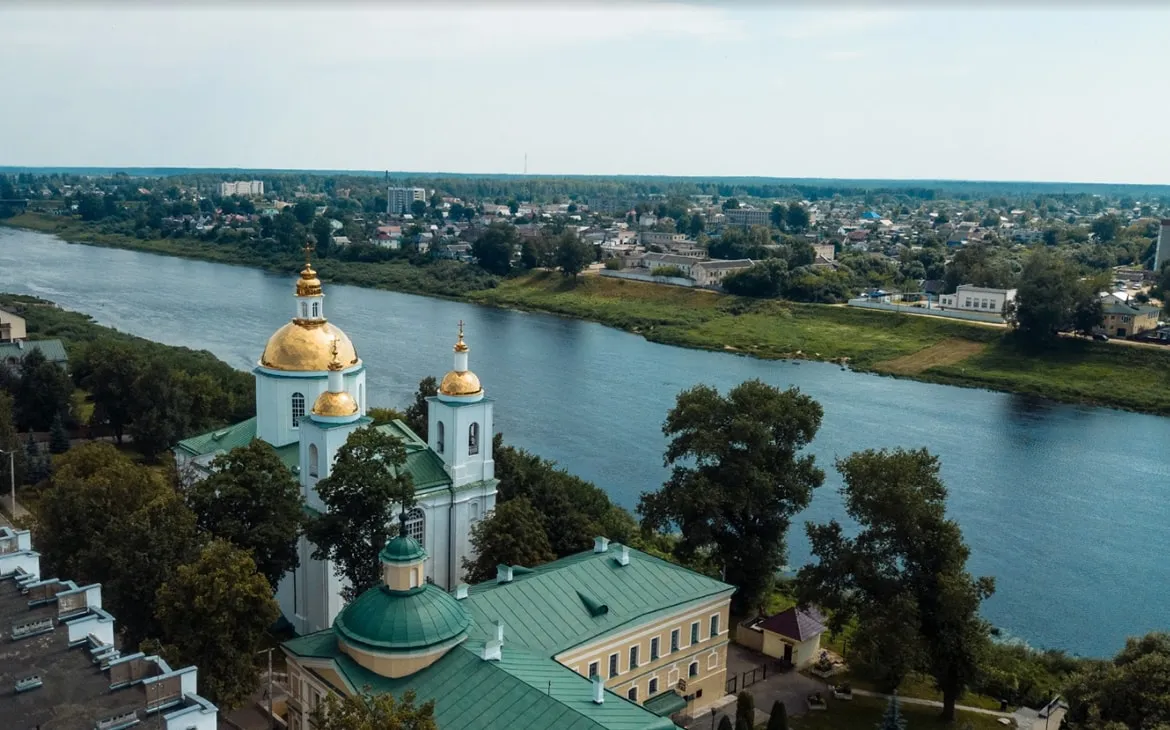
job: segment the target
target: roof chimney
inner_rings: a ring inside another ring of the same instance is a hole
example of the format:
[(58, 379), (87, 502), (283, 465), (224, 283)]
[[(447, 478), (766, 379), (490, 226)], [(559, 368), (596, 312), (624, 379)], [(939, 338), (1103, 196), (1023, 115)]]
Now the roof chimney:
[(497, 567), (497, 583), (502, 584), (511, 582), (513, 579), (513, 570), (511, 566), (503, 564), (499, 564)]
[(468, 597), (469, 585), (465, 583), (461, 583), (456, 586), (455, 593), (455, 598), (458, 600), (462, 600)]
[(630, 561), (629, 548), (625, 545), (621, 545), (619, 553), (616, 559), (618, 564), (621, 566), (627, 566)]
[(608, 549), (609, 539), (603, 536), (599, 536), (594, 538), (594, 553), (605, 553)]
[(504, 628), (502, 622), (498, 621), (494, 621), (495, 633), (494, 637), (486, 641), (483, 649), (482, 658), (486, 661), (497, 661), (501, 660), (502, 654), (503, 636)]
[(599, 705), (604, 703), (604, 686), (602, 678), (596, 675), (592, 678), (593, 702), (594, 703)]

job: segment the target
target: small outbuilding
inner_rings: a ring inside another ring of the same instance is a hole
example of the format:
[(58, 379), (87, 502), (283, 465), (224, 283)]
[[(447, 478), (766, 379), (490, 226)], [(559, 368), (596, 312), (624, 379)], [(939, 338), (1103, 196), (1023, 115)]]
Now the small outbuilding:
[(769, 656), (784, 660), (799, 669), (813, 664), (820, 654), (820, 636), (827, 630), (824, 624), (824, 617), (815, 609), (793, 607), (768, 617), (759, 617), (743, 622), (736, 633), (736, 642)]

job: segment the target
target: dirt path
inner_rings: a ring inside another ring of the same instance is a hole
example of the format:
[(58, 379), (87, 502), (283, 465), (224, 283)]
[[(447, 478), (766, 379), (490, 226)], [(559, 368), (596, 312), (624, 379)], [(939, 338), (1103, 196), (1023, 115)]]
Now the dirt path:
[(981, 352), (986, 348), (988, 344), (955, 338), (943, 341), (912, 354), (880, 362), (874, 366), (877, 371), (901, 375), (914, 375), (936, 366), (955, 364)]

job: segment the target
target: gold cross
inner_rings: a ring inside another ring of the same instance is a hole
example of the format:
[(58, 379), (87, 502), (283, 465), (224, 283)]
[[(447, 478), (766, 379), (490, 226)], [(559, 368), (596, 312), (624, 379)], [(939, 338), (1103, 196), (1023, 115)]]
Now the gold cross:
[(462, 340), (463, 338), (463, 330), (464, 324), (463, 320), (459, 320), (458, 325), (459, 335), (459, 339)]
[(314, 249), (314, 245), (310, 242), (306, 242), (304, 247), (305, 257), (305, 263), (307, 267), (311, 265), (310, 256), (311, 258), (311, 253)]

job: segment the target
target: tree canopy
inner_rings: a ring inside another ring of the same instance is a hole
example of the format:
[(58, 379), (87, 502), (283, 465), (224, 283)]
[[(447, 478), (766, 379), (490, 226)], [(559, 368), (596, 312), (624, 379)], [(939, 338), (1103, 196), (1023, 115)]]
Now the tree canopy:
[(479, 583), (493, 578), (496, 573), (496, 566), (502, 564), (532, 567), (554, 560), (556, 556), (552, 551), (541, 516), (526, 498), (520, 497), (499, 504), (486, 518), (476, 523), (471, 529), (471, 542), (475, 549), (475, 560), (464, 559), (465, 580), (469, 583)]
[(413, 400), (406, 410), (404, 416), (404, 420), (408, 427), (424, 440), (428, 439), (429, 417), (429, 405), (426, 398), (436, 396), (438, 392), (438, 380), (432, 376), (426, 376), (420, 381)]
[(555, 245), (555, 256), (557, 266), (565, 277), (575, 277), (583, 271), (595, 259), (594, 248), (591, 244), (579, 239), (574, 233), (564, 232), (557, 237)]
[(1061, 331), (1074, 331), (1088, 335), (1102, 323), (1103, 307), (1098, 292), (1104, 283), (1093, 279), (1082, 279), (1070, 263), (1045, 249), (1037, 249), (1027, 261), (1017, 289), (1016, 300), (1008, 312), (1017, 332), (1027, 344), (1040, 345), (1053, 341)]
[(338, 575), (349, 581), (344, 593), (349, 601), (380, 580), (380, 570), (377, 555), (392, 535), (397, 514), (413, 505), (413, 485), (409, 472), (405, 469), (406, 451), (400, 440), (370, 425), (353, 431), (338, 452), (330, 475), (317, 483), (316, 489), (326, 509), (308, 522), (307, 534), (314, 546), (314, 559), (333, 561)]
[(1164, 730), (1170, 726), (1170, 633), (1161, 632), (1128, 639), (1125, 646), (1112, 660), (1097, 662), (1071, 680), (1065, 692), (1069, 707), (1067, 719), (1071, 728), (1078, 730)]
[(740, 612), (759, 607), (786, 558), (786, 534), (792, 516), (805, 508), (825, 477), (812, 456), (803, 452), (821, 425), (822, 409), (816, 401), (794, 388), (784, 391), (757, 380), (749, 380), (730, 390), (726, 397), (710, 386), (699, 385), (680, 394), (662, 429), (671, 440), (663, 459), (674, 471), (659, 491), (643, 493), (638, 508), (646, 528), (661, 530), (676, 524), (682, 536), (675, 553), (686, 564), (705, 552), (724, 568), (724, 580), (739, 587), (732, 604)]
[(371, 694), (366, 687), (363, 692), (339, 698), (331, 692), (311, 714), (311, 721), (315, 730), (438, 730), (434, 717), (434, 700), (416, 706), (416, 698), (413, 690), (407, 690), (399, 700), (389, 693)]
[(487, 229), (472, 245), (471, 251), (480, 267), (491, 273), (499, 275), (507, 275), (511, 269), (512, 261), (518, 242), (518, 235), (515, 227), (509, 223), (497, 222), (490, 225)]

